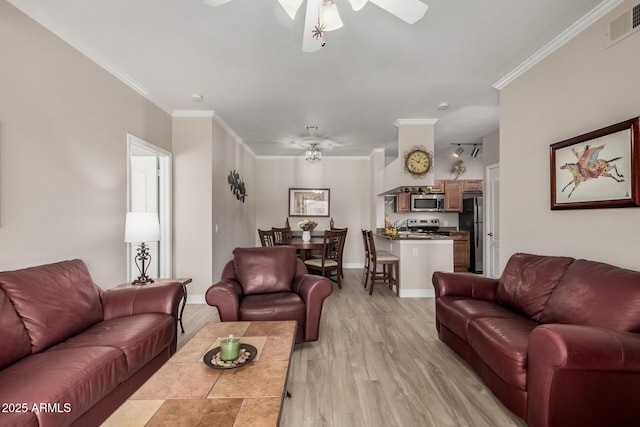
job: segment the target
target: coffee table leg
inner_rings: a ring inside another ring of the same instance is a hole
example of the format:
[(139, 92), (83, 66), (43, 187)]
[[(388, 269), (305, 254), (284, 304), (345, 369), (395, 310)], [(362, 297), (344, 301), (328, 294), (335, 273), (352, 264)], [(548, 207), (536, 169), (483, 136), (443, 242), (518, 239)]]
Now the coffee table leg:
[(183, 285), (183, 287), (184, 293), (181, 307), (178, 319), (180, 324), (181, 332), (184, 333), (185, 331), (183, 325), (182, 319), (184, 310), (186, 305), (187, 297), (187, 289), (185, 285)]

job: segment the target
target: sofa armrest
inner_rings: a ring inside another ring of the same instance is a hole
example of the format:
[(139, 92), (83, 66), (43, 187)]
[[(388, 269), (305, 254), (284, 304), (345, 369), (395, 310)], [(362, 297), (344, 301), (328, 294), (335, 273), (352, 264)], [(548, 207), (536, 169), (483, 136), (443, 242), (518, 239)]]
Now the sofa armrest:
[(111, 289), (101, 293), (101, 297), (104, 313), (103, 318), (105, 320), (137, 314), (156, 312), (171, 314), (177, 322), (179, 304), (184, 294), (184, 290), (182, 284), (178, 282), (162, 282), (162, 283)]
[(528, 402), (528, 415), (527, 420), (532, 427), (573, 425), (588, 426), (611, 425), (635, 425), (640, 417), (640, 408), (637, 403), (637, 397), (640, 393), (640, 334), (580, 325), (549, 324), (536, 327), (530, 337), (529, 346), (527, 380)]
[(243, 293), (243, 289), (238, 281), (231, 279), (223, 279), (209, 287), (205, 295), (207, 304), (211, 306), (215, 306), (218, 310), (221, 322), (239, 321), (239, 306)]
[(466, 297), (490, 300), (494, 301), (498, 283), (498, 279), (494, 279), (469, 273), (457, 273), (437, 271), (433, 273), (432, 280), (436, 297), (447, 296), (462, 296)]
[(305, 303), (305, 329), (304, 333), (305, 341), (315, 341), (318, 339), (320, 322), (324, 299), (332, 293), (333, 287), (329, 279), (325, 277), (308, 274), (303, 274), (295, 277), (292, 289), (296, 293), (302, 298)]

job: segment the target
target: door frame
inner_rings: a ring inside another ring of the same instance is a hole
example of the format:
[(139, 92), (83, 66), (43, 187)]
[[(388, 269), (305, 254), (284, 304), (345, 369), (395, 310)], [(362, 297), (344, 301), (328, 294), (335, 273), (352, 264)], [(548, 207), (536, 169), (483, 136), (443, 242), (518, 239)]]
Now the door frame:
[[(136, 146), (155, 153), (158, 161), (158, 213), (160, 225), (159, 260), (158, 264), (160, 277), (167, 278), (173, 277), (172, 268), (173, 263), (172, 256), (172, 153), (133, 135), (127, 133), (127, 145), (126, 143), (127, 165), (126, 208), (128, 213), (131, 209), (132, 202), (131, 197), (131, 165), (132, 147)], [(127, 243), (126, 257), (127, 255), (127, 274), (128, 280), (132, 280), (131, 261), (133, 254), (132, 245)]]
[[(485, 172), (485, 191), (484, 244), (484, 250), (485, 254), (484, 263), (484, 268), (485, 276), (497, 279), (500, 275), (499, 261), (499, 205), (500, 201), (499, 196), (499, 163), (487, 165)], [(497, 242), (497, 252), (493, 250)]]

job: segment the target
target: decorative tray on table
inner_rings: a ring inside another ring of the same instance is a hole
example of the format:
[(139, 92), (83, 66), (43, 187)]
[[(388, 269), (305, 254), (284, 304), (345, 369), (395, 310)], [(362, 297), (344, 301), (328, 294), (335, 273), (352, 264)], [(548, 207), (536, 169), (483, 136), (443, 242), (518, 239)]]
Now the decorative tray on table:
[(257, 349), (253, 346), (248, 344), (240, 343), (239, 348), (239, 356), (236, 360), (230, 361), (222, 361), (220, 358), (220, 347), (216, 347), (206, 353), (203, 358), (204, 363), (211, 368), (216, 369), (234, 369), (245, 365), (251, 362), (257, 356)]

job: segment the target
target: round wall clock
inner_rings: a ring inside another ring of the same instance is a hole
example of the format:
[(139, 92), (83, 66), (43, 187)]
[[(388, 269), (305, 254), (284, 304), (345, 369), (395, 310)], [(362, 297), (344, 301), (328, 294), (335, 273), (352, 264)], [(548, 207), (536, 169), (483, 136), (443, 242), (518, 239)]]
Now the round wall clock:
[(409, 152), (405, 153), (405, 171), (415, 176), (422, 176), (429, 172), (432, 166), (432, 155), (423, 147), (413, 147)]

